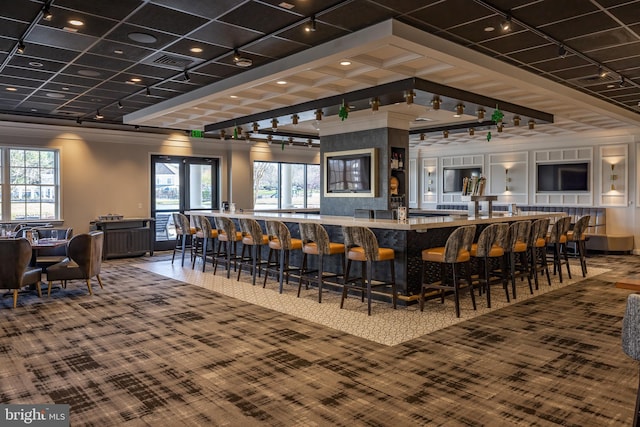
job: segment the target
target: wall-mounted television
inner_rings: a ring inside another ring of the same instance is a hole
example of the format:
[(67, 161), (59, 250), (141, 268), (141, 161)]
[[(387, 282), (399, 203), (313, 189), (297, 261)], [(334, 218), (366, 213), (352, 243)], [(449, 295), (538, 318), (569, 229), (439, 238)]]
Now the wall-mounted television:
[(537, 192), (585, 192), (589, 191), (589, 162), (577, 162), (575, 163), (555, 163), (545, 164), (541, 163), (537, 164)]
[(375, 197), (376, 161), (376, 152), (374, 148), (366, 149), (324, 153), (324, 196), (347, 197)]
[(481, 177), (482, 175), (482, 168), (478, 167), (466, 167), (462, 168), (443, 168), (443, 193), (461, 192), (462, 190), (464, 178)]

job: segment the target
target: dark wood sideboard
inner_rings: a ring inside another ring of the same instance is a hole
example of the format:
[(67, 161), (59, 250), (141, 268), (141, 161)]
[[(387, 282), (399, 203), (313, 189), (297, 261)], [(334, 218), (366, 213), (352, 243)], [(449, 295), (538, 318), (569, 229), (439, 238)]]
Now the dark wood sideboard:
[(153, 255), (155, 236), (155, 220), (152, 218), (125, 218), (114, 220), (96, 220), (91, 223), (91, 228), (95, 230), (99, 230), (104, 232), (104, 236), (103, 259), (140, 256), (148, 252), (151, 257)]

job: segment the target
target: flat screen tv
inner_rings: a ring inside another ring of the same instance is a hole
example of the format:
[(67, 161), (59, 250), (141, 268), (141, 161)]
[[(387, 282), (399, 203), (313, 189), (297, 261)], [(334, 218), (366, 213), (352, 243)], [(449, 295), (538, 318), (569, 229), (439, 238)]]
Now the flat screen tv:
[(364, 149), (327, 153), (324, 154), (325, 178), (325, 195), (360, 195), (369, 196), (373, 194), (375, 189), (375, 149)]
[(581, 163), (567, 163), (537, 164), (537, 192), (584, 192), (589, 191), (589, 162), (583, 162)]
[(461, 192), (464, 178), (471, 178), (475, 176), (478, 177), (482, 176), (482, 168), (478, 167), (469, 167), (465, 168), (443, 168), (443, 193)]

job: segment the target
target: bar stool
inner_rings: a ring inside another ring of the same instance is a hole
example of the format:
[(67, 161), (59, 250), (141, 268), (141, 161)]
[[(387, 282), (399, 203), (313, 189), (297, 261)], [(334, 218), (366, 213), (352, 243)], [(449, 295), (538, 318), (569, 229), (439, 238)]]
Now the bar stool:
[(530, 267), (534, 277), (536, 291), (539, 287), (538, 273), (545, 272), (549, 286), (551, 286), (551, 282), (546, 254), (546, 236), (548, 232), (550, 220), (549, 218), (541, 218), (532, 222), (531, 233), (528, 248), (529, 253)]
[(568, 257), (566, 249), (567, 237), (567, 233), (569, 230), (571, 219), (570, 215), (560, 218), (553, 224), (551, 231), (547, 236), (547, 240), (546, 241), (547, 245), (551, 245), (553, 248), (552, 260), (554, 268), (554, 274), (558, 271), (559, 282), (563, 283), (562, 270), (562, 264), (566, 265), (568, 277), (571, 279), (571, 275)]
[[(368, 315), (371, 316), (371, 299), (373, 287), (387, 286), (391, 285), (393, 309), (397, 307), (397, 297), (395, 277), (395, 253), (393, 249), (389, 248), (381, 248), (374, 233), (368, 227), (354, 226), (343, 226), (343, 231), (347, 263), (344, 276), (343, 285), (343, 289), (340, 308), (343, 308), (344, 301), (347, 297), (349, 288), (354, 288), (362, 291), (362, 298), (364, 302), (364, 293), (366, 290), (368, 309)], [(372, 283), (374, 262), (380, 262), (382, 261), (388, 261), (391, 275), (391, 282), (386, 282)], [(354, 283), (359, 279), (349, 279), (349, 274), (352, 261), (360, 262), (362, 267), (362, 276), (359, 284)]]
[[(345, 263), (344, 256), (341, 257), (341, 262), (342, 268), (340, 274), (324, 275), (324, 257), (334, 255), (344, 255), (346, 246), (342, 243), (331, 242), (328, 234), (324, 227), (320, 224), (314, 223), (300, 223), (299, 226), (301, 236), (303, 257), (298, 289), (298, 296), (299, 298), (302, 285), (303, 276), (308, 274), (317, 273), (318, 298), (318, 302), (322, 303), (322, 289), (325, 278), (334, 278), (344, 274), (345, 268)], [(317, 270), (307, 270), (307, 265), (308, 255), (313, 255), (318, 257)]]
[(504, 251), (507, 253), (509, 264), (509, 274), (512, 285), (512, 294), (514, 299), (517, 299), (516, 288), (516, 277), (522, 280), (526, 277), (529, 285), (530, 293), (533, 294), (533, 289), (531, 279), (531, 272), (528, 260), (528, 248), (531, 231), (531, 221), (524, 220), (512, 223), (509, 227), (509, 236), (507, 245)]
[[(239, 220), (242, 236), (242, 242), (243, 246), (240, 258), (240, 265), (238, 269), (238, 274), (237, 279), (239, 282), (242, 269), (242, 267), (246, 260), (251, 261), (252, 285), (255, 285), (256, 275), (260, 273), (261, 257), (261, 247), (268, 244), (268, 236), (264, 234), (260, 225), (256, 220), (249, 218), (241, 218)], [(250, 250), (250, 254), (248, 258), (244, 256), (248, 247)]]
[[(455, 229), (447, 239), (445, 246), (440, 247), (429, 248), (422, 251), (422, 261), (421, 277), (423, 281), (421, 288), (420, 299), (420, 310), (423, 311), (425, 302), (425, 292), (431, 289), (440, 290), (441, 298), (441, 302), (444, 303), (444, 295), (445, 291), (453, 291), (455, 304), (456, 316), (460, 318), (460, 311), (459, 296), (461, 289), (461, 281), (465, 281), (470, 294), (474, 310), (476, 310), (476, 303), (472, 285), (470, 267), (470, 250), (475, 235), (476, 225), (462, 226)], [(431, 282), (425, 282), (425, 274), (427, 263), (434, 263), (440, 266), (440, 275), (439, 280)], [(465, 267), (464, 278), (460, 277), (459, 271), (460, 267)], [(451, 280), (449, 283), (447, 271), (449, 266), (451, 269)]]
[[(504, 248), (507, 244), (509, 225), (505, 223), (496, 223), (488, 226), (480, 233), (477, 243), (472, 244), (470, 251), (471, 257), (481, 261), (478, 277), (480, 291), (485, 288), (487, 303), (487, 307), (491, 308), (491, 302), (490, 285), (496, 281), (491, 279), (499, 269), (504, 291), (505, 290), (507, 302), (510, 302), (507, 275), (507, 266)], [(500, 260), (500, 268), (495, 268), (495, 261)]]
[(181, 213), (176, 212), (172, 214), (174, 224), (176, 231), (176, 242), (173, 251), (171, 264), (173, 264), (175, 258), (176, 252), (181, 251), (182, 253), (182, 261), (181, 266), (184, 266), (184, 264), (186, 249), (190, 249), (191, 260), (193, 260), (193, 238), (197, 231), (195, 227), (191, 227), (189, 219), (187, 216)]
[[(234, 272), (237, 267), (238, 256), (237, 255), (237, 242), (242, 241), (242, 233), (236, 230), (235, 224), (230, 218), (222, 216), (216, 216), (214, 218), (218, 232), (218, 244), (215, 256), (213, 261), (214, 267), (214, 274), (216, 274), (217, 268), (220, 263), (224, 263), (227, 273), (227, 278), (230, 278), (231, 263), (234, 262)], [(224, 251), (222, 254), (221, 251), (222, 245), (224, 245)]]
[[(196, 261), (199, 255), (203, 261), (202, 270), (204, 273), (206, 264), (206, 255), (213, 255), (214, 240), (218, 235), (218, 231), (213, 228), (208, 218), (202, 215), (194, 215), (193, 218), (195, 227), (197, 231), (194, 236), (193, 250), (192, 269), (194, 269)], [(209, 242), (211, 238), (211, 250), (209, 250)]]
[(567, 245), (572, 241), (575, 245), (576, 251), (579, 257), (583, 276), (585, 278), (587, 273), (586, 258), (586, 247), (585, 243), (586, 237), (585, 233), (590, 221), (591, 215), (586, 215), (579, 218), (578, 220), (574, 225), (573, 229), (567, 232)]
[(265, 221), (267, 232), (269, 236), (269, 252), (265, 274), (263, 285), (265, 288), (268, 275), (270, 269), (272, 256), (275, 251), (279, 251), (279, 260), (277, 269), (279, 281), (279, 293), (282, 293), (285, 275), (288, 284), (290, 271), (299, 270), (299, 268), (289, 266), (290, 252), (293, 250), (302, 250), (302, 240), (296, 238), (292, 238), (288, 227), (281, 221), (270, 220)]

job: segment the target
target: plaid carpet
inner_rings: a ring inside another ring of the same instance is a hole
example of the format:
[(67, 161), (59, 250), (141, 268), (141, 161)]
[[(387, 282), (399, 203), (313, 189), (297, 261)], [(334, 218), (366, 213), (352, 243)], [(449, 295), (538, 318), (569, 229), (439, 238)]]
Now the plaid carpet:
[[(20, 296), (18, 309), (10, 309), (10, 298), (3, 299), (0, 347), (4, 367), (0, 372), (0, 403), (70, 403), (71, 424), (94, 426), (211, 426), (222, 425), (325, 426), (442, 425), (451, 426), (511, 425), (614, 426), (631, 424), (638, 378), (637, 365), (620, 351), (621, 321), (628, 292), (612, 286), (619, 278), (639, 274), (636, 256), (590, 257), (588, 266), (611, 271), (392, 346), (385, 345), (304, 319), (235, 299), (136, 267), (141, 261), (165, 263), (166, 257), (159, 257), (107, 261), (103, 267), (104, 290), (94, 287), (95, 295), (91, 298), (80, 281), (39, 300), (35, 294)], [(340, 312), (356, 311), (361, 303), (354, 298), (354, 306)]]

